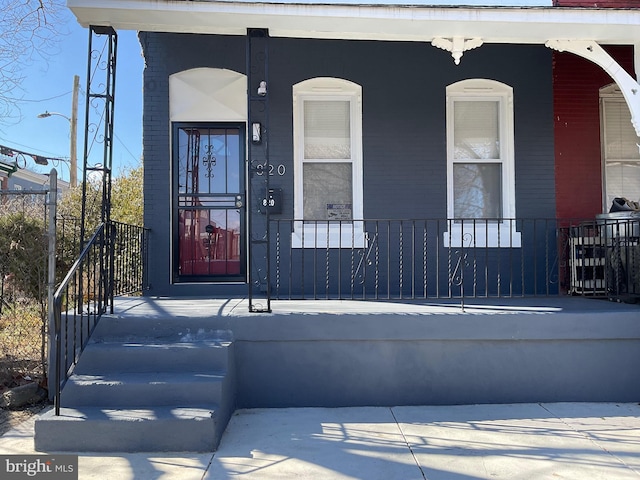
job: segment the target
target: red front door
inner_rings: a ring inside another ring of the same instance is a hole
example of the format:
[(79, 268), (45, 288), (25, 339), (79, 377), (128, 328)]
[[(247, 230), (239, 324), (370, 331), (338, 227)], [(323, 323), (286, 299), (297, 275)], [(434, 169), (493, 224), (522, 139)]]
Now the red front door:
[(244, 125), (198, 124), (176, 124), (174, 128), (174, 193), (174, 253), (174, 280), (178, 282), (191, 281), (245, 281), (244, 200)]

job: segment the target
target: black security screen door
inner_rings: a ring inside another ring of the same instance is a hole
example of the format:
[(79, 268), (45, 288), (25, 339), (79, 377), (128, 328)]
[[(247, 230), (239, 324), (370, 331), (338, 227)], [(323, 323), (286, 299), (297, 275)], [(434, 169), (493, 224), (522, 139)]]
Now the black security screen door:
[(245, 281), (244, 196), (244, 125), (197, 124), (174, 124), (173, 188), (174, 220), (174, 281)]

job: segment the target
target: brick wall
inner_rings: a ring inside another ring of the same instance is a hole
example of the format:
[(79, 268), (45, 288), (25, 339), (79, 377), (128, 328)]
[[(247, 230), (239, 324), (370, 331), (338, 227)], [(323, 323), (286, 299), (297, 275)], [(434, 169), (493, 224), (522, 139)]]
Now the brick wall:
[[(171, 158), (170, 141), (171, 125), (169, 117), (169, 76), (174, 73), (192, 68), (204, 67), (210, 64), (242, 72), (245, 64), (244, 57), (245, 37), (225, 37), (141, 32), (139, 36), (145, 57), (144, 83), (143, 138), (144, 168), (144, 223), (151, 231), (149, 240), (150, 258), (148, 275), (151, 283), (151, 295), (166, 295), (170, 293), (169, 286), (171, 279), (171, 231), (170, 214), (172, 208), (171, 191)], [(191, 294), (198, 295), (203, 293), (194, 289)]]
[[(557, 214), (558, 218), (591, 218), (602, 211), (602, 184), (601, 161), (599, 105), (599, 89), (613, 82), (612, 78), (601, 68), (588, 60), (572, 54), (555, 52), (553, 73), (554, 85), (554, 106)], [(605, 49), (630, 73), (633, 71), (633, 51), (631, 47), (609, 47)]]
[[(364, 218), (446, 218), (446, 85), (468, 78), (488, 78), (508, 84), (514, 88), (516, 179), (516, 209), (519, 218), (552, 218), (555, 211), (551, 50), (541, 45), (487, 45), (466, 54), (460, 65), (455, 65), (449, 54), (431, 46), (412, 42), (379, 42), (272, 38), (270, 42), (269, 91), (269, 148), (271, 164), (285, 166), (286, 175), (272, 177), (271, 187), (283, 188), (283, 219), (293, 215), (293, 190), (292, 86), (311, 77), (326, 76), (345, 78), (363, 87)], [(142, 33), (141, 38), (146, 60), (144, 100), (145, 224), (151, 228), (150, 277), (152, 281), (151, 295), (206, 294), (208, 286), (202, 283), (202, 293), (193, 284), (170, 285), (171, 272), (170, 173), (171, 167), (168, 77), (174, 72), (205, 66), (229, 69), (240, 72), (245, 71), (244, 37)]]

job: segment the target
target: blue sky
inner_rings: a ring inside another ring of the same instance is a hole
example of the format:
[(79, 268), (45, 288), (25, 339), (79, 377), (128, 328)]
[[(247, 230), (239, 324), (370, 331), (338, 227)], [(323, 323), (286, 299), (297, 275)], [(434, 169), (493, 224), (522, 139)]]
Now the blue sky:
[[(71, 12), (67, 11), (65, 24), (60, 26), (61, 36), (57, 51), (48, 61), (39, 61), (28, 67), (22, 93), (23, 99), (19, 104), (22, 116), (19, 122), (9, 125), (0, 125), (0, 144), (23, 151), (49, 157), (69, 159), (70, 123), (59, 115), (41, 119), (36, 116), (44, 111), (57, 112), (70, 117), (72, 109), (73, 76), (78, 75), (80, 79), (80, 92), (78, 102), (78, 164), (81, 169), (84, 144), (84, 127), (88, 37), (88, 30), (78, 24)], [(119, 31), (117, 59), (113, 156), (113, 177), (117, 176), (128, 169), (139, 165), (142, 151), (142, 79), (143, 61), (136, 31)], [(27, 157), (27, 168), (39, 172), (48, 173), (52, 166), (42, 167), (34, 164), (31, 158)], [(69, 180), (68, 166), (64, 164), (56, 167), (61, 179)], [(78, 181), (82, 180), (82, 173), (78, 171)]]

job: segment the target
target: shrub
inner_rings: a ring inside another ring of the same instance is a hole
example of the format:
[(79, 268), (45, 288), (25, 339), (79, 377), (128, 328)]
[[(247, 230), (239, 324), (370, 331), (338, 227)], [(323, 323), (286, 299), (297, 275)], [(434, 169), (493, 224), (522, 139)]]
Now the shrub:
[(5, 288), (10, 287), (24, 296), (35, 299), (41, 302), (46, 299), (47, 259), (48, 242), (44, 222), (41, 220), (27, 215), (23, 212), (16, 212), (0, 217), (0, 272), (6, 282)]

